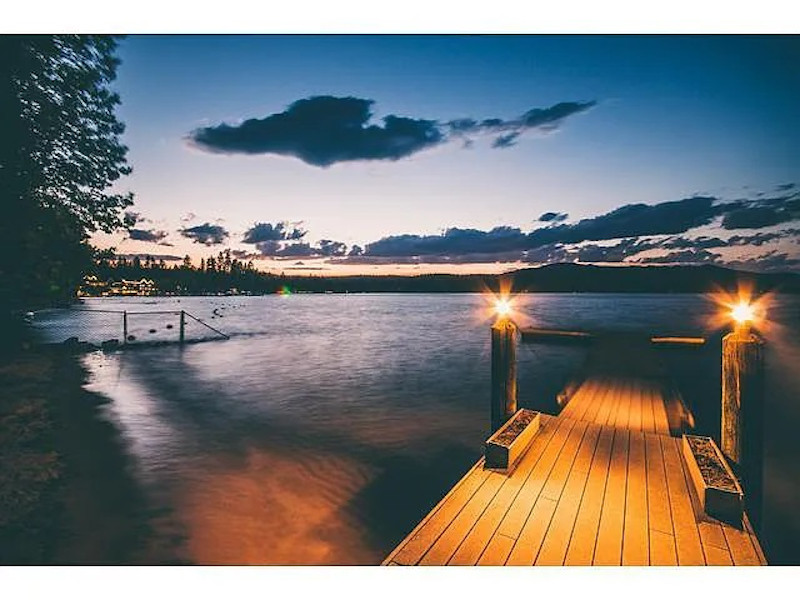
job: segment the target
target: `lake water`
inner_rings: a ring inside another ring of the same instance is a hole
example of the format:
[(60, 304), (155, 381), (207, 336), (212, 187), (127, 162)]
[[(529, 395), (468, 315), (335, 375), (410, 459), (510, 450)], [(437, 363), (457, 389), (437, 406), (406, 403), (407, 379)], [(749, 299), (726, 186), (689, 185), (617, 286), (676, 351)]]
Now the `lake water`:
[[(187, 311), (229, 335), (230, 339), (181, 346), (177, 344), (87, 354), (84, 360), (91, 374), (89, 388), (111, 399), (104, 413), (121, 431), (136, 468), (135, 475), (155, 513), (152, 562), (174, 561), (205, 564), (375, 564), (381, 561), (479, 457), (489, 428), (490, 318), (484, 296), (467, 294), (384, 294), (306, 295), (299, 296), (87, 299), (81, 307), (94, 310)], [(662, 352), (698, 421), (697, 432), (719, 436), (720, 330), (714, 328), (715, 305), (700, 295), (533, 294), (517, 297), (518, 320), (540, 327), (637, 331), (672, 335), (705, 333), (710, 339), (704, 350)], [(767, 362), (765, 500), (763, 540), (769, 562), (797, 564), (800, 527), (800, 374), (800, 297), (778, 297), (769, 310)], [(584, 348), (523, 344), (519, 349), (519, 406), (555, 412), (554, 397), (583, 360)], [(95, 342), (121, 336), (120, 314), (46, 310), (36, 315), (35, 324), (54, 342), (73, 335)], [(177, 315), (128, 315), (128, 333), (138, 341), (177, 340)], [(187, 340), (204, 336), (210, 331), (188, 318)]]

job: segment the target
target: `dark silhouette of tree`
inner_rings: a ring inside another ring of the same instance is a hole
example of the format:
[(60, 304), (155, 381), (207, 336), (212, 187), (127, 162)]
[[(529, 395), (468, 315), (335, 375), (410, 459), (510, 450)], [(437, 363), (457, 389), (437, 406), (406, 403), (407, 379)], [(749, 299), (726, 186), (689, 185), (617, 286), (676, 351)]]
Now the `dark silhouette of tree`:
[(0, 37), (0, 198), (4, 211), (0, 224), (0, 309), (4, 318), (12, 311), (69, 300), (74, 294), (83, 274), (92, 263), (92, 250), (87, 241), (90, 234), (99, 230), (111, 232), (125, 225), (122, 210), (132, 203), (131, 195), (109, 191), (114, 182), (131, 171), (126, 161), (127, 149), (118, 138), (125, 128), (114, 114), (120, 99), (110, 88), (119, 62), (115, 55), (116, 41), (113, 37), (90, 35), (5, 35)]

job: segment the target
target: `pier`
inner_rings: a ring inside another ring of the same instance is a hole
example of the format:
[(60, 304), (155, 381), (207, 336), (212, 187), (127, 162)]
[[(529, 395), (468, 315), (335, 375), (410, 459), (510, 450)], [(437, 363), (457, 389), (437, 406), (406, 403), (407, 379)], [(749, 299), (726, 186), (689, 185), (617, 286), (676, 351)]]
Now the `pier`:
[(766, 565), (757, 535), (745, 512), (740, 523), (728, 522), (706, 515), (682, 454), (681, 435), (694, 423), (658, 360), (653, 346), (663, 343), (696, 346), (705, 342), (699, 338), (608, 336), (598, 337), (578, 332), (522, 330), (522, 340), (558, 340), (583, 343), (593, 338), (587, 362), (580, 375), (558, 396), (562, 408), (558, 415), (541, 415), (538, 432), (513, 468), (506, 471), (486, 468), (482, 457), (388, 556), (382, 564), (393, 566), (428, 565), (664, 565)]

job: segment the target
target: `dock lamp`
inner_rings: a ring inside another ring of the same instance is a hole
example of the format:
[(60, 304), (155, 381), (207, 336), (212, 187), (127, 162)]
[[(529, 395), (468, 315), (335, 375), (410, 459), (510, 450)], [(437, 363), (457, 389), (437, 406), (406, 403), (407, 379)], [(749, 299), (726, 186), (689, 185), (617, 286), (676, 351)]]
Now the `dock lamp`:
[(491, 380), (491, 430), (493, 434), (517, 411), (516, 340), (517, 328), (512, 318), (513, 308), (510, 298), (502, 296), (494, 300), (494, 310), (496, 318), (491, 330), (491, 361), (492, 365)]
[(735, 325), (735, 332), (739, 338), (744, 338), (749, 335), (752, 322), (755, 320), (755, 311), (753, 306), (749, 302), (741, 301), (733, 307), (730, 314), (734, 321)]
[(496, 316), (498, 321), (503, 320), (509, 318), (512, 311), (511, 300), (508, 298), (499, 298), (495, 300), (494, 307)]

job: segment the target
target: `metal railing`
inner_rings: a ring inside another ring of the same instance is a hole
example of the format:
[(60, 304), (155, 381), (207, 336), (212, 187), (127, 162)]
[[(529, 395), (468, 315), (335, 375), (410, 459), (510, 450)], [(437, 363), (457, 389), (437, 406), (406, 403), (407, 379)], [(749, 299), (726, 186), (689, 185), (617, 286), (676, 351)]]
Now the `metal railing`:
[(78, 308), (46, 310), (34, 312), (28, 322), (43, 343), (62, 343), (70, 340), (101, 345), (132, 345), (180, 343), (229, 339), (228, 335), (185, 310), (136, 311)]

